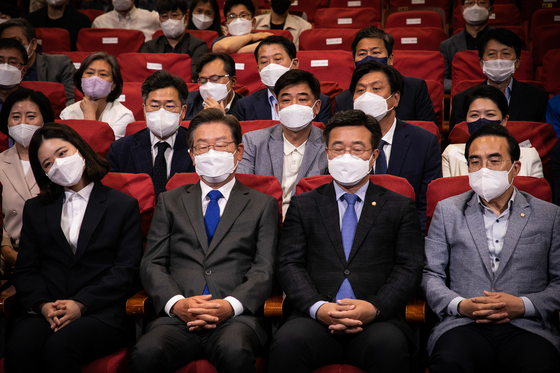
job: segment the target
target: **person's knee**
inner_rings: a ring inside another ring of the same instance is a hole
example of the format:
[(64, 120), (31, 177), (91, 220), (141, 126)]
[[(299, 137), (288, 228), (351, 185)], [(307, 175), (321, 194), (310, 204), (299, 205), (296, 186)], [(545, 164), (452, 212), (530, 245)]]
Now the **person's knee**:
[(141, 371), (146, 371), (145, 368), (156, 365), (158, 362), (167, 361), (167, 358), (164, 351), (163, 345), (150, 338), (149, 335), (144, 335), (130, 351), (130, 367), (132, 372)]

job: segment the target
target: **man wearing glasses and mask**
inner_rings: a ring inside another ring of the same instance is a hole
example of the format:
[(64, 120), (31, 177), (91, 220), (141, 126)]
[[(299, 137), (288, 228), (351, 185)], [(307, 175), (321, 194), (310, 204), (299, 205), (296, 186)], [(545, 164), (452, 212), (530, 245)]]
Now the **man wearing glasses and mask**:
[(131, 372), (173, 372), (194, 360), (207, 359), (221, 372), (255, 372), (255, 353), (266, 343), (267, 335), (255, 314), (261, 309), (272, 289), (274, 261), (278, 231), (278, 203), (276, 199), (241, 184), (235, 177), (236, 168), (243, 155), (244, 148), (241, 142), (241, 128), (237, 119), (217, 109), (209, 109), (201, 112), (190, 122), (188, 141), (191, 156), (201, 181), (193, 185), (185, 185), (161, 194), (157, 205), (140, 271), (142, 283), (148, 294), (152, 297), (157, 317), (148, 330), (131, 351)]
[(22, 44), (17, 40), (9, 38), (0, 38), (0, 111), (3, 103), (9, 95), (20, 87), (20, 84), (27, 70), (28, 55)]

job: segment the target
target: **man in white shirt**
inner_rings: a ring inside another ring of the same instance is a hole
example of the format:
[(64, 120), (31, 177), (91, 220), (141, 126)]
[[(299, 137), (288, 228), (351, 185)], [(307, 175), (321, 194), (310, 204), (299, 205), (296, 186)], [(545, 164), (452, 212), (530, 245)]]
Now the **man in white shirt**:
[(173, 372), (194, 360), (207, 359), (221, 372), (255, 372), (255, 354), (266, 342), (267, 334), (255, 316), (272, 290), (274, 261), (278, 231), (278, 201), (274, 198), (244, 186), (235, 179), (235, 169), (243, 154), (240, 123), (231, 115), (225, 115), (218, 108), (201, 111), (190, 123), (188, 142), (200, 181), (193, 185), (182, 186), (161, 194), (157, 205), (140, 271), (142, 284), (153, 300), (157, 318), (131, 351), (131, 372)]
[(326, 173), (327, 165), (327, 157), (324, 151), (325, 144), (322, 139), (322, 131), (312, 124), (312, 120), (319, 112), (321, 107), (320, 92), (320, 83), (311, 73), (301, 70), (290, 70), (279, 78), (275, 87), (275, 94), (279, 101), (275, 106), (280, 118), (281, 123), (265, 129), (249, 132), (243, 136), (245, 151), (238, 169), (239, 173), (255, 174), (275, 176), (281, 184), (283, 192), (283, 215), (285, 215), (292, 195), (295, 193), (295, 187), (302, 177), (321, 175)]
[(92, 28), (103, 28), (126, 29), (138, 30), (144, 33), (146, 42), (150, 41), (154, 32), (160, 28), (159, 15), (156, 11), (150, 11), (143, 9), (136, 8), (132, 0), (112, 0), (114, 10), (113, 10), (96, 18), (92, 24)]

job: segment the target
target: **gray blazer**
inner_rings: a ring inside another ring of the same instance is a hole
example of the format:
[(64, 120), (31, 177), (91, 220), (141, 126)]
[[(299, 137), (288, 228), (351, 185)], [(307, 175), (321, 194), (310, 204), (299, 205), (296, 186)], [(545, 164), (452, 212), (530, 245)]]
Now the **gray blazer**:
[(496, 273), (492, 272), (483, 216), (476, 194), (472, 190), (438, 202), (425, 243), (426, 259), (422, 284), (430, 308), (438, 315), (440, 322), (433, 331), (428, 342), (428, 351), (431, 355), (436, 342), (441, 335), (450, 329), (473, 322), (471, 318), (448, 315), (447, 308), (450, 301), (459, 296), (469, 298), (483, 295), (483, 290), (507, 293), (516, 296), (525, 296), (531, 300), (539, 316), (531, 318), (517, 318), (510, 321), (513, 325), (547, 339), (560, 351), (560, 333), (558, 329), (558, 311), (560, 307), (560, 207), (540, 200), (526, 193), (518, 191), (514, 201), (500, 259), (500, 265)]
[(66, 104), (67, 106), (74, 103), (74, 79), (75, 69), (74, 65), (69, 57), (65, 55), (48, 55), (41, 53), (37, 53), (36, 64), (37, 77), (38, 81), (56, 82), (64, 85), (66, 96)]
[(210, 245), (208, 243), (202, 210), (201, 184), (187, 185), (160, 194), (148, 236), (145, 252), (141, 264), (140, 275), (143, 286), (153, 300), (157, 318), (152, 325), (167, 324), (183, 324), (179, 317), (169, 317), (164, 310), (165, 305), (173, 296), (180, 295), (187, 297), (201, 295), (206, 284), (214, 298), (222, 299), (231, 295), (243, 304), (245, 311), (243, 315), (233, 318), (231, 322), (243, 322), (255, 331), (262, 343), (266, 343), (266, 333), (254, 315), (261, 309), (271, 292), (274, 278), (273, 267), (277, 244), (278, 228), (278, 203), (276, 199), (247, 187), (236, 181), (220, 220)]
[[(243, 135), (243, 142), (245, 149), (242, 160), (239, 164), (237, 170), (238, 173), (266, 175), (267, 176), (275, 176), (282, 185), (284, 148), (284, 143), (281, 123), (268, 128), (249, 132)], [(327, 158), (325, 150), (325, 145), (322, 139), (322, 130), (311, 124), (312, 128), (305, 148), (305, 152), (296, 180), (296, 186), (302, 177), (321, 175), (326, 173), (327, 165)], [(296, 189), (294, 187), (292, 194), (294, 194)]]

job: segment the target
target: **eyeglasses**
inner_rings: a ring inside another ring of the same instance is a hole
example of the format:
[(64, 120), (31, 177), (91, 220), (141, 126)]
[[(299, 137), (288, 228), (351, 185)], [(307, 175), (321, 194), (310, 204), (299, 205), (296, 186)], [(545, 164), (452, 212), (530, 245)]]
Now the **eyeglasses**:
[(24, 64), (16, 59), (15, 58), (11, 58), (6, 61), (4, 58), (0, 58), (0, 64), (4, 64), (6, 63), (19, 69), (21, 68), (19, 67), (24, 65)]
[(181, 106), (176, 105), (172, 103), (170, 103), (163, 105), (164, 106), (154, 103), (146, 105), (147, 110), (148, 108), (150, 109), (146, 111), (157, 111), (162, 108), (163, 108), (168, 111), (173, 112), (174, 112), (178, 111), (176, 110), (181, 108)]
[(230, 23), (239, 18), (246, 20), (251, 20), (251, 15), (247, 13), (243, 13), (238, 16), (237, 14), (231, 13), (227, 15), (226, 18), (227, 23)]
[(202, 144), (194, 146), (193, 147), (194, 150), (199, 154), (203, 154), (207, 153), (212, 147), (215, 151), (219, 151), (222, 152), (226, 151), (229, 144), (234, 143), (236, 142), (234, 141), (229, 142), (221, 141), (214, 144), (215, 145)]
[(221, 78), (228, 77), (229, 77), (229, 74), (224, 74), (226, 75), (213, 75), (207, 78), (203, 77), (199, 77), (197, 81), (198, 81), (198, 83), (202, 85), (207, 83), (209, 81), (213, 83), (218, 83), (218, 82)]
[(465, 0), (463, 4), (467, 7), (473, 6), (476, 4), (477, 4), (482, 7), (486, 7), (491, 3), (487, 0)]
[(510, 161), (511, 161), (511, 159), (507, 160), (504, 160), (500, 158), (494, 158), (483, 161), (479, 159), (469, 159), (467, 163), (470, 172), (471, 171), (476, 171), (480, 170), (483, 166), (485, 164), (488, 169), (493, 170), (499, 170), (501, 167), (503, 162)]
[(357, 148), (353, 148), (349, 150), (347, 150), (343, 148), (333, 148), (327, 150), (335, 157), (336, 157), (349, 153), (353, 156), (358, 157), (362, 157), (364, 153), (371, 150), (371, 148), (369, 149)]

